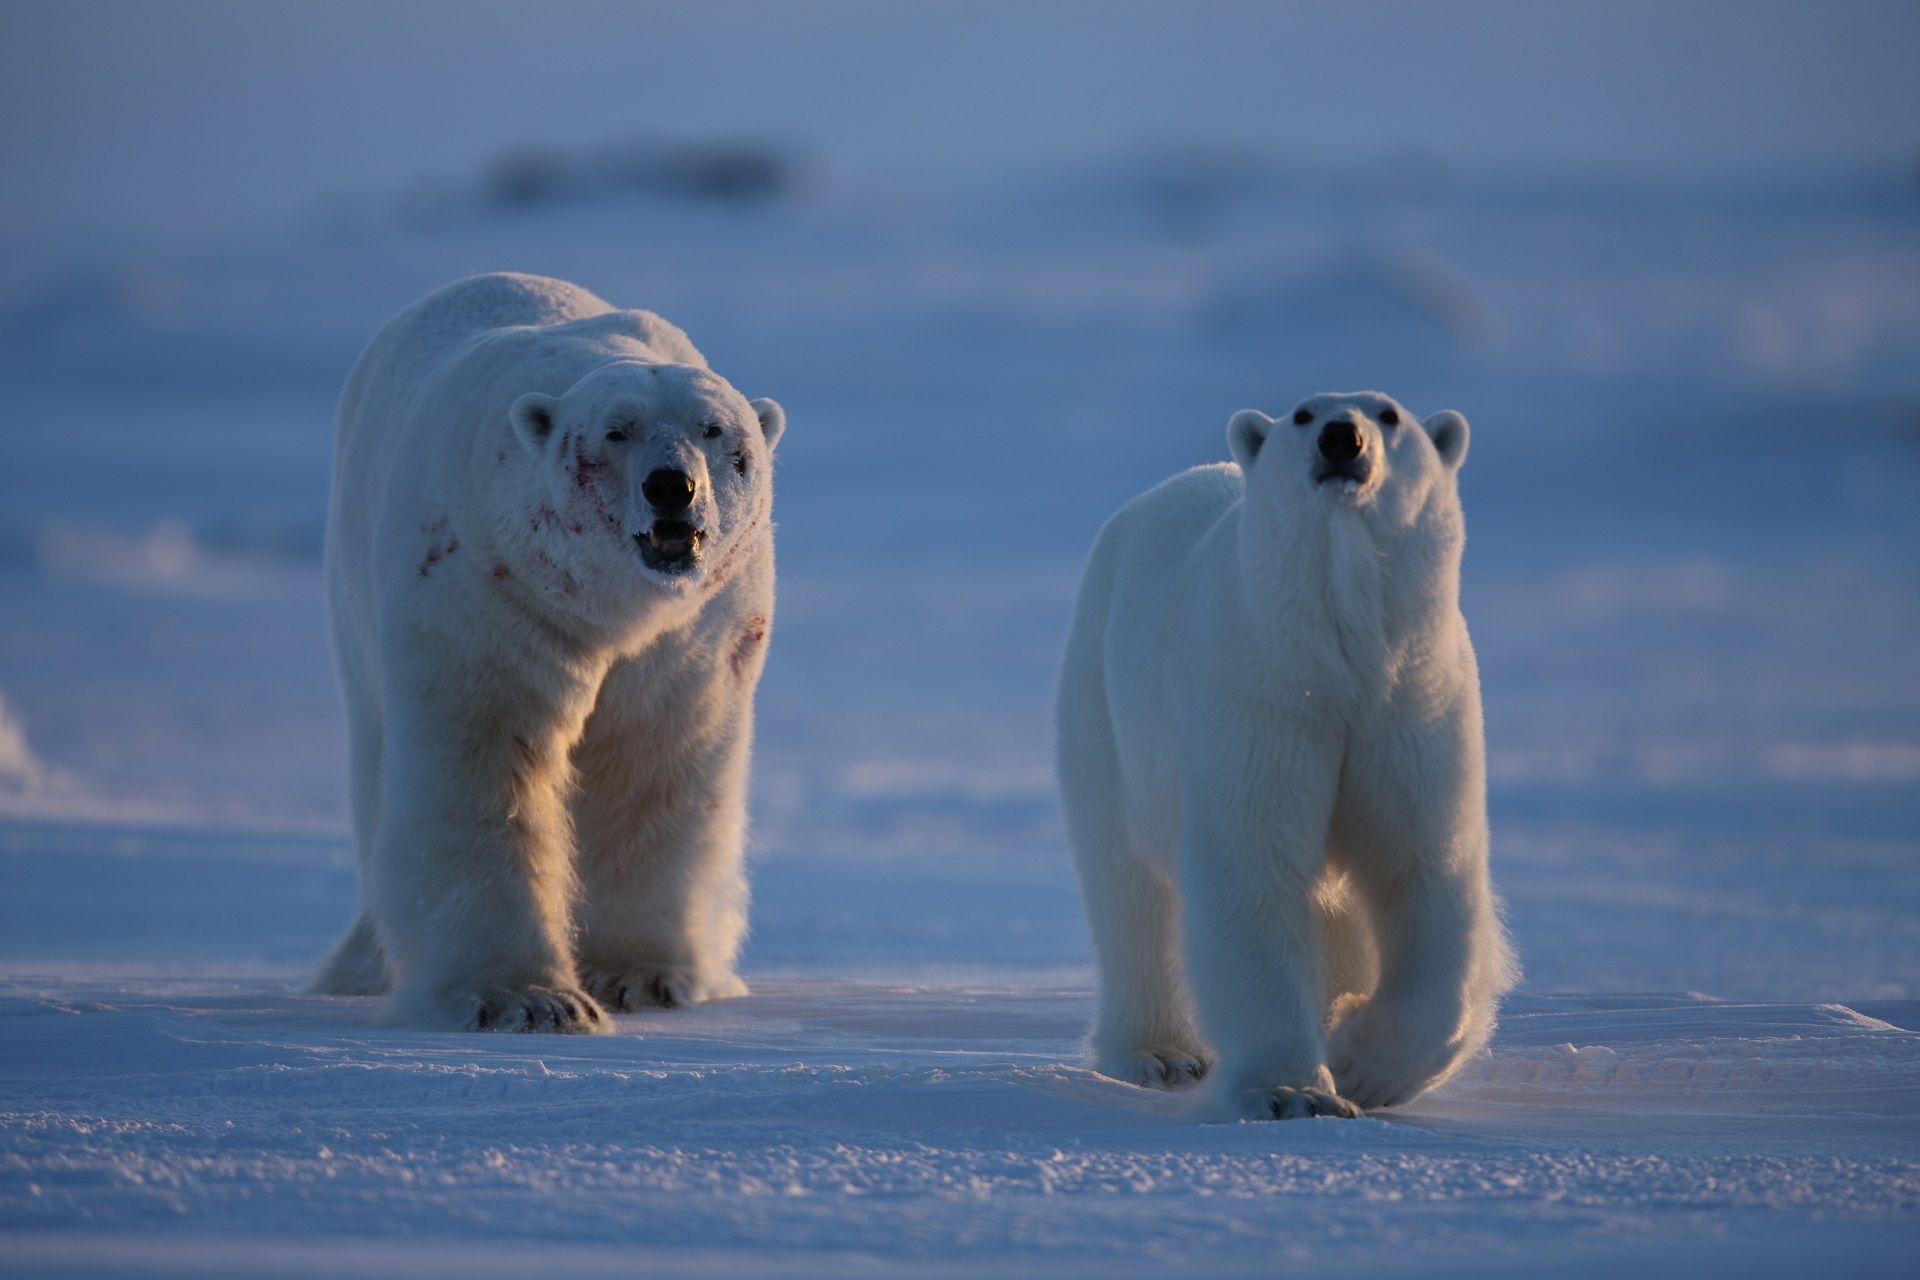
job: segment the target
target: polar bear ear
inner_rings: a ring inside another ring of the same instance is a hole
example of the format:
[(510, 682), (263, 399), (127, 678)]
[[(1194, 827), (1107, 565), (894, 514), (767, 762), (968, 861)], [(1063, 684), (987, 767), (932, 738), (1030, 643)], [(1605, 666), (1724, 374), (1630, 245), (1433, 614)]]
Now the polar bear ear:
[(1243, 470), (1250, 470), (1276, 420), (1259, 410), (1245, 409), (1234, 414), (1228, 423), (1227, 436), (1231, 454)]
[(1459, 470), (1467, 453), (1470, 433), (1467, 419), (1457, 411), (1445, 410), (1428, 417), (1423, 425), (1443, 463), (1451, 470)]
[(784, 410), (777, 402), (769, 398), (758, 398), (750, 402), (750, 407), (756, 412), (766, 444), (770, 451), (785, 430), (786, 420)]
[(517, 436), (529, 451), (542, 452), (553, 427), (554, 411), (558, 403), (557, 398), (536, 392), (530, 392), (517, 399), (509, 410), (510, 421)]

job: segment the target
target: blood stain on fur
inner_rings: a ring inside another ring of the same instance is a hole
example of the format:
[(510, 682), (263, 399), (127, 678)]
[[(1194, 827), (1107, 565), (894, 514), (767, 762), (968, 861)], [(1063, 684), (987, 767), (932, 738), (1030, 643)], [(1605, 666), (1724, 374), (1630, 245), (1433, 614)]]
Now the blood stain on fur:
[(736, 676), (741, 674), (764, 642), (768, 632), (768, 620), (765, 614), (755, 613), (747, 619), (733, 647), (730, 657), (730, 667)]
[[(573, 476), (576, 487), (596, 512), (604, 512), (606, 504), (600, 485), (600, 473), (606, 469), (609, 461), (605, 458), (591, 458), (583, 452), (574, 460)], [(577, 525), (574, 530), (577, 534), (582, 531)]]
[(426, 549), (418, 571), (422, 578), (428, 577), (434, 565), (457, 551), (460, 545), (457, 535), (451, 533), (449, 520), (444, 516), (430, 525), (423, 525), (422, 530), (430, 535), (432, 539)]

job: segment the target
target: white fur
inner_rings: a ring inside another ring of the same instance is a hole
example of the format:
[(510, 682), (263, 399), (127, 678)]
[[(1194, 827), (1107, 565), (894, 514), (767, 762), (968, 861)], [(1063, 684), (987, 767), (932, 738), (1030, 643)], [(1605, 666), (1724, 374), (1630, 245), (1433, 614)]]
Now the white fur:
[[(341, 402), (326, 550), (330, 614), (349, 718), (352, 804), (364, 910), (315, 980), (321, 992), (390, 993), (389, 1019), (426, 1027), (592, 1031), (605, 1026), (602, 1010), (743, 994), (734, 966), (746, 926), (745, 797), (753, 707), (773, 606), (771, 451), (785, 420), (773, 401), (749, 402), (714, 373), (681, 331), (649, 312), (618, 309), (563, 281), (501, 273), (456, 282), (415, 303), (377, 334), (350, 375)], [(695, 479), (689, 522), (705, 529), (697, 565), (648, 567), (639, 551), (660, 517), (640, 489), (650, 471), (670, 466)]]
[[(1234, 1118), (1346, 1113), (1408, 1101), (1438, 1082), (1491, 1036), (1498, 998), (1516, 977), (1489, 883), (1482, 718), (1477, 669), (1457, 596), (1463, 529), (1456, 479), (1468, 443), (1466, 419), (1447, 411), (1422, 423), (1383, 395), (1359, 393), (1308, 398), (1309, 426), (1244, 410), (1228, 426), (1236, 462), (1179, 474), (1126, 505), (1102, 530), (1085, 573), (1066, 651), (1058, 704), (1058, 761), (1067, 820), (1100, 966), (1101, 992), (1090, 1048), (1099, 1071), (1142, 1084), (1176, 1084), (1207, 1074), (1206, 1111)], [(1319, 433), (1334, 419), (1358, 429), (1371, 470), (1366, 482), (1316, 481)]]

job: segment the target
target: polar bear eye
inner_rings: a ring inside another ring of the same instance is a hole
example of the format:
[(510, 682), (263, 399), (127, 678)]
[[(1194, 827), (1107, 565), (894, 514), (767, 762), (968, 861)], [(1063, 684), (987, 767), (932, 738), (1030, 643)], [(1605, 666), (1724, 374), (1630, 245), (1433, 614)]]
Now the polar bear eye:
[(1295, 411), (1292, 418), (1295, 425), (1303, 426), (1313, 422), (1314, 414), (1310, 411), (1303, 408)]
[(722, 433), (722, 428), (716, 423), (709, 422), (704, 425), (702, 435), (708, 439), (714, 439), (719, 437)]
[(605, 439), (610, 442), (624, 442), (629, 438), (625, 430), (615, 429), (607, 432)]
[(1389, 408), (1380, 413), (1377, 420), (1382, 424), (1390, 427), (1397, 426), (1400, 421), (1399, 415), (1395, 409)]

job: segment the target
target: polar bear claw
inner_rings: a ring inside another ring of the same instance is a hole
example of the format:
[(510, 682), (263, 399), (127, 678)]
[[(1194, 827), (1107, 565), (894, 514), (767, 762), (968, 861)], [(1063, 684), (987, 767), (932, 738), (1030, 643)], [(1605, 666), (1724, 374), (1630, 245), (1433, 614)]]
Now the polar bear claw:
[(1273, 1118), (1282, 1120), (1321, 1117), (1356, 1118), (1362, 1114), (1361, 1108), (1343, 1097), (1318, 1091), (1280, 1087), (1272, 1090), (1268, 1096), (1268, 1110)]
[(1100, 1068), (1103, 1075), (1142, 1087), (1175, 1090), (1192, 1086), (1205, 1078), (1210, 1064), (1202, 1052), (1171, 1048), (1136, 1051), (1120, 1055)]
[(602, 968), (589, 964), (581, 968), (582, 985), (608, 1009), (618, 1012), (634, 1012), (656, 1008), (681, 1008), (708, 1001), (741, 997), (748, 994), (747, 985), (732, 972), (710, 978), (687, 966), (667, 965), (645, 965), (621, 969)]
[(501, 1032), (555, 1032), (565, 1034), (594, 1034), (607, 1030), (605, 1017), (598, 1005), (586, 992), (577, 989), (530, 987), (526, 988), (494, 988), (463, 997), (472, 1010), (464, 1026), (466, 1030)]

